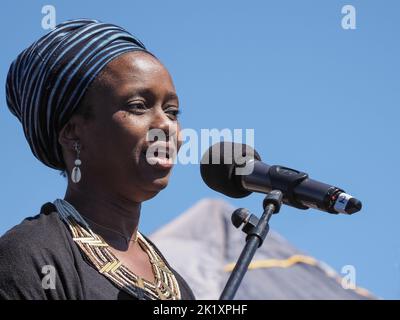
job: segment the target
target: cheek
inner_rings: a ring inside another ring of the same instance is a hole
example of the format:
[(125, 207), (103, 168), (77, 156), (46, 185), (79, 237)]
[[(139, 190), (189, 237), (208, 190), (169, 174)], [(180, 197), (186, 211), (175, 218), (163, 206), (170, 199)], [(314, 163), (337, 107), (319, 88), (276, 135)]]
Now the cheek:
[(127, 151), (134, 154), (139, 153), (144, 143), (145, 143), (148, 130), (148, 126), (145, 117), (140, 117), (132, 115), (126, 112), (117, 112), (113, 117), (113, 121), (112, 121), (108, 140), (112, 141), (111, 142), (111, 147), (119, 146), (124, 149), (123, 152)]

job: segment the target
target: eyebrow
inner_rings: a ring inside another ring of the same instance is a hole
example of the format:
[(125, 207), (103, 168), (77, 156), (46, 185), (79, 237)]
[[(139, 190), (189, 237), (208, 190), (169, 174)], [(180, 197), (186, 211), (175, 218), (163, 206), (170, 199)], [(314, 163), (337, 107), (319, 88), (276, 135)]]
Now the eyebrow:
[(179, 99), (176, 93), (174, 92), (170, 92), (172, 91), (168, 92), (166, 96), (168, 100), (172, 100), (174, 99), (178, 101), (179, 101)]
[[(133, 91), (126, 96), (129, 98), (140, 95), (149, 99), (155, 100), (155, 95), (153, 91), (147, 88), (137, 88), (139, 89), (131, 90)], [(165, 99), (168, 100), (177, 100), (179, 103), (179, 99), (176, 93), (172, 91), (168, 91), (165, 96)]]

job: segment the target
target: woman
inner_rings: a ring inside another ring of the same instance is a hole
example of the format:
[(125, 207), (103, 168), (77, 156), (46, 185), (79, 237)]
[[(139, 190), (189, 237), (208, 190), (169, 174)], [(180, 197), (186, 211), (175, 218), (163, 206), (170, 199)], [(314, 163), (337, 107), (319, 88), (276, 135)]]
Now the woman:
[[(34, 155), (47, 166), (61, 170), (69, 177), (65, 197), (43, 205), (39, 215), (27, 219), (7, 232), (0, 240), (0, 297), (4, 299), (194, 299), (193, 293), (177, 272), (172, 269), (155, 245), (138, 231), (142, 202), (150, 199), (167, 186), (175, 154), (179, 147), (178, 100), (172, 80), (168, 72), (158, 59), (146, 49), (142, 43), (122, 28), (93, 20), (80, 19), (62, 23), (22, 52), (12, 64), (8, 73), (6, 89), (8, 108), (21, 122), (28, 142)], [(158, 139), (151, 139), (155, 131)]]

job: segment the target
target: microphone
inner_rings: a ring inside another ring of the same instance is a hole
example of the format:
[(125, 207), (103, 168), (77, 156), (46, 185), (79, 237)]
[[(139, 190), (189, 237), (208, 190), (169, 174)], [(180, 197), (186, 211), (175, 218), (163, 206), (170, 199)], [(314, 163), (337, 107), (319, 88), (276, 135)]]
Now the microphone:
[(269, 165), (261, 161), (259, 154), (248, 145), (229, 142), (221, 142), (213, 145), (205, 152), (201, 160), (200, 171), (204, 182), (212, 189), (233, 198), (240, 198), (248, 196), (253, 192), (267, 193), (273, 190), (280, 190), (283, 194), (283, 203), (301, 209), (313, 208), (335, 214), (341, 213), (352, 214), (361, 210), (362, 206), (361, 201), (353, 197), (340, 188), (314, 180), (309, 178), (307, 173), (277, 165)]

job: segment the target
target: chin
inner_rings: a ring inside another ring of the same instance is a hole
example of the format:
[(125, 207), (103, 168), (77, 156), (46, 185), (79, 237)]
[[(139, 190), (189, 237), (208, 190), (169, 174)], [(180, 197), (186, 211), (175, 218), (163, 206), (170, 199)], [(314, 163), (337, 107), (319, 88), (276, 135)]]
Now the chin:
[(141, 200), (142, 201), (146, 201), (154, 197), (161, 191), (167, 187), (168, 183), (168, 178), (166, 177), (164, 178), (160, 178), (152, 181), (147, 184), (142, 193)]
[(155, 179), (155, 180), (151, 182), (151, 190), (155, 190), (153, 191), (159, 192), (165, 188), (167, 187), (169, 181), (168, 177), (163, 177), (165, 178), (161, 178)]

